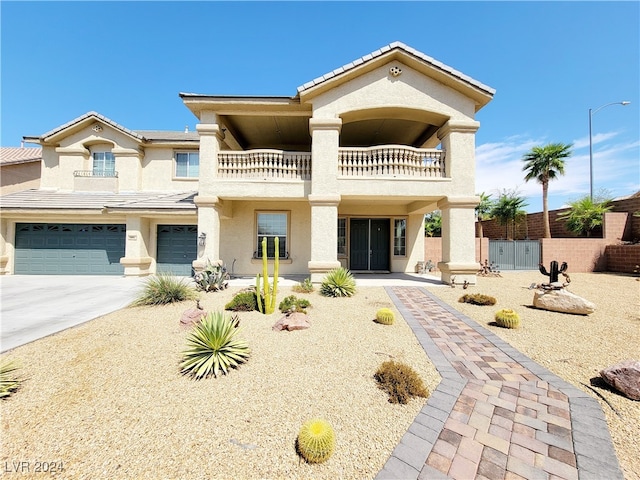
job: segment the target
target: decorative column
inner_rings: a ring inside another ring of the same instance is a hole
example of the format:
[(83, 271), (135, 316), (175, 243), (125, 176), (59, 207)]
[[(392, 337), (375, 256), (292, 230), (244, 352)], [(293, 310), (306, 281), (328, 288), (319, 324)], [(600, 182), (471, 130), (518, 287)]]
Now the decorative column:
[(221, 148), (221, 143), (224, 139), (224, 133), (221, 126), (217, 123), (218, 119), (216, 114), (212, 112), (203, 112), (201, 119), (203, 123), (196, 125), (196, 129), (200, 136), (199, 159), (199, 174), (198, 195), (193, 199), (198, 209), (198, 241), (197, 258), (192, 264), (195, 271), (201, 271), (209, 261), (215, 264), (222, 264), (220, 257), (220, 213), (223, 201), (217, 197), (215, 189), (218, 167), (218, 154)]
[(436, 203), (442, 214), (442, 262), (438, 262), (438, 268), (442, 273), (441, 277), (443, 282), (450, 284), (462, 284), (466, 281), (470, 284), (475, 284), (479, 266), (475, 258), (475, 207), (479, 202), (479, 196), (471, 197), (448, 197)]
[(15, 222), (10, 222), (4, 218), (0, 218), (0, 275), (11, 274), (11, 266), (9, 260), (15, 257), (14, 253), (13, 244), (9, 239), (15, 239)]
[(327, 272), (341, 265), (337, 258), (337, 230), (338, 208), (340, 201), (337, 182), (339, 137), (342, 121), (338, 118), (310, 118), (309, 126), (312, 137), (312, 169), (311, 192), (308, 197), (311, 208), (311, 256), (308, 266), (312, 283), (320, 283)]
[(125, 276), (139, 276), (151, 274), (151, 265), (154, 259), (149, 256), (148, 247), (150, 240), (150, 223), (149, 219), (136, 216), (127, 216), (126, 221), (126, 232), (125, 257), (121, 258), (120, 262), (124, 267), (124, 272)]

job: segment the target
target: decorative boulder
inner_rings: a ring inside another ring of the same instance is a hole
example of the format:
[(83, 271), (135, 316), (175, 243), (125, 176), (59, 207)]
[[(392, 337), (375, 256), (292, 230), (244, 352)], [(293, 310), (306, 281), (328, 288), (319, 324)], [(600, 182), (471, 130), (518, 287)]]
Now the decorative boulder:
[(201, 320), (202, 316), (207, 316), (207, 312), (201, 308), (200, 309), (198, 304), (198, 307), (189, 309), (184, 312), (181, 317), (180, 324), (184, 326), (190, 326), (195, 324)]
[(564, 289), (536, 291), (534, 295), (533, 304), (536, 308), (565, 313), (585, 315), (593, 313), (596, 307), (593, 303)]
[(601, 377), (611, 386), (629, 398), (635, 400), (640, 400), (640, 361), (636, 360), (626, 360), (602, 370), (600, 373)]
[(290, 331), (307, 329), (311, 326), (308, 320), (308, 315), (298, 312), (293, 312), (282, 317), (272, 328), (272, 330), (279, 331), (285, 330)]

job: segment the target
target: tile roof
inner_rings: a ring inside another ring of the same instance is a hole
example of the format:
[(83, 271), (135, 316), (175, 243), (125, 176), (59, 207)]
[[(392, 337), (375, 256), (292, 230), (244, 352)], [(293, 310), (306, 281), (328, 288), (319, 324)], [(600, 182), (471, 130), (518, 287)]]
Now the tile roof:
[(33, 162), (40, 161), (42, 158), (42, 147), (0, 147), (0, 165), (8, 165)]
[(113, 209), (141, 209), (146, 210), (153, 209), (190, 210), (197, 211), (192, 198), (197, 194), (193, 191), (185, 192), (132, 192), (128, 193), (80, 192), (62, 192), (51, 190), (26, 190), (19, 192), (11, 193), (0, 197), (0, 209), (18, 209), (25, 210), (36, 209), (40, 210), (49, 209), (94, 210)]
[(436, 68), (449, 74), (491, 95), (496, 94), (494, 89), (456, 70), (417, 50), (412, 48), (401, 42), (395, 41), (369, 54), (363, 56), (349, 63), (298, 87), (298, 93), (302, 92), (324, 82), (329, 79), (357, 67), (382, 55), (395, 49), (400, 49), (414, 56)]
[(192, 132), (172, 131), (146, 130), (137, 130), (136, 132), (140, 134), (145, 140), (152, 141), (199, 141), (199, 135), (197, 131)]
[(102, 121), (140, 140), (144, 139), (141, 135), (123, 126), (100, 114), (94, 111), (90, 111), (60, 126), (41, 135), (40, 138), (46, 138), (54, 135), (59, 132), (80, 122), (86, 119), (93, 117)]

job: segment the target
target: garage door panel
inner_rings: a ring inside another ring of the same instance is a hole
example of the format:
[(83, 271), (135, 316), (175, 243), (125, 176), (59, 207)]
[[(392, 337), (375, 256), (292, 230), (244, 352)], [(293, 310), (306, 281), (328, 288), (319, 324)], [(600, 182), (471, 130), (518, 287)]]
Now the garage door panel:
[(157, 268), (158, 272), (169, 273), (182, 276), (192, 276), (192, 261), (197, 258), (197, 226), (193, 225), (159, 225), (157, 229)]
[(126, 227), (122, 225), (58, 224), (17, 224), (16, 229), (16, 258), (15, 272), (25, 274), (59, 274), (63, 275), (102, 274), (124, 274), (124, 268), (119, 262), (125, 253), (125, 237)]

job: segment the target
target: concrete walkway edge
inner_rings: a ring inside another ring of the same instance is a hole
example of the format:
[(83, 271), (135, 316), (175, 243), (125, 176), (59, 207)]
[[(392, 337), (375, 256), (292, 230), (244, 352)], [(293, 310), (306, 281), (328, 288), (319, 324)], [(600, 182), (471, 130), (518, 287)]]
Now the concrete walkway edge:
[[(458, 398), (469, 381), (461, 376), (405, 304), (393, 291), (399, 287), (384, 287), (387, 293), (412, 330), (442, 378), (440, 383), (398, 444), (376, 479), (430, 479), (453, 478), (425, 464)], [(422, 293), (453, 316), (480, 334), (496, 347), (542, 380), (547, 382), (568, 397), (570, 412), (571, 431), (578, 479), (623, 479), (604, 415), (599, 404), (594, 398), (565, 381), (514, 348), (496, 335), (435, 297), (424, 288), (418, 288)]]

